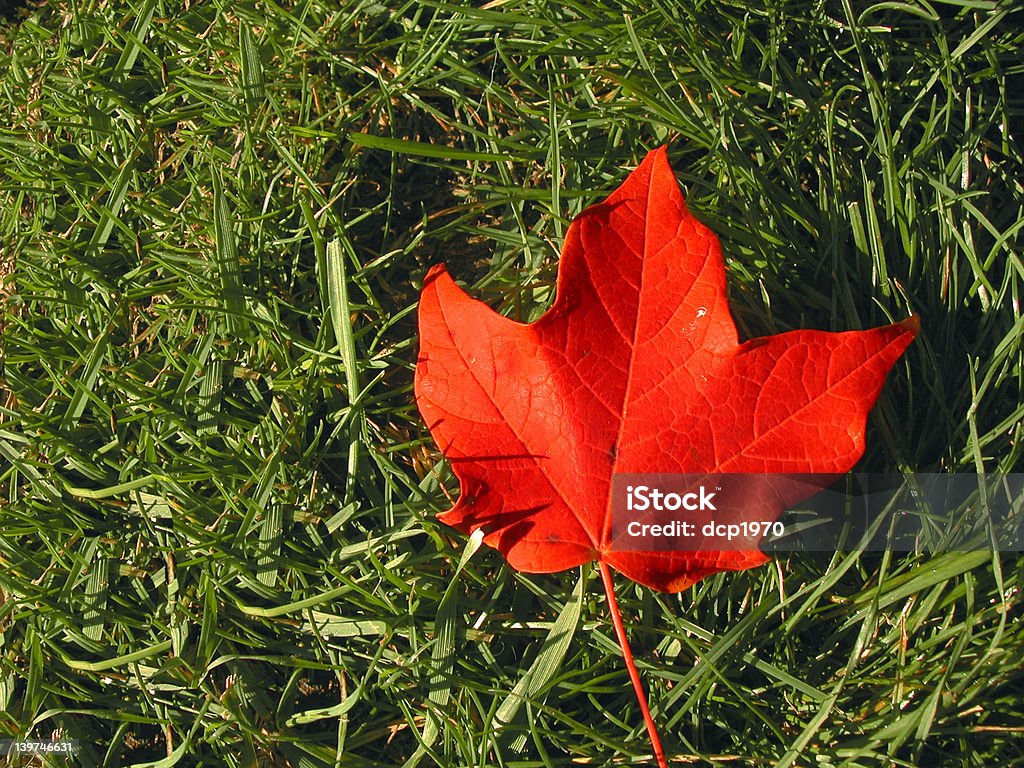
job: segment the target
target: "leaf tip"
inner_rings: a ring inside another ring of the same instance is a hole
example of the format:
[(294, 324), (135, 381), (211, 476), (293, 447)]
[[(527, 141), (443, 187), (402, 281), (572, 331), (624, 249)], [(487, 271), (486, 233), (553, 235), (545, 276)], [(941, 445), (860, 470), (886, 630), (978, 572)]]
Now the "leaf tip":
[(646, 165), (659, 166), (671, 170), (671, 165), (668, 158), (668, 145), (662, 145), (653, 149), (649, 150), (641, 165)]
[(904, 330), (909, 332), (916, 337), (920, 331), (921, 327), (920, 315), (914, 313), (909, 317), (899, 322), (899, 324)]
[(443, 275), (447, 274), (447, 270), (446, 265), (442, 263), (439, 263), (432, 266), (428, 271), (423, 280), (423, 286), (425, 287), (429, 284)]

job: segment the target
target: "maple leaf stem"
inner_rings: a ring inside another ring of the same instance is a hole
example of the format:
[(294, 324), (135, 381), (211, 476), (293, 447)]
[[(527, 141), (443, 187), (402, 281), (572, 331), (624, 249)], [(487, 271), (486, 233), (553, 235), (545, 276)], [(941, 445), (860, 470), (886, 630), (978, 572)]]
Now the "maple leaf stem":
[(611, 614), (612, 621), (623, 656), (636, 696), (638, 700), (659, 768), (667, 768), (667, 762), (654, 721), (650, 713), (646, 695), (636, 667), (621, 616), (614, 590), (614, 585), (611, 570), (605, 562), (597, 561)]

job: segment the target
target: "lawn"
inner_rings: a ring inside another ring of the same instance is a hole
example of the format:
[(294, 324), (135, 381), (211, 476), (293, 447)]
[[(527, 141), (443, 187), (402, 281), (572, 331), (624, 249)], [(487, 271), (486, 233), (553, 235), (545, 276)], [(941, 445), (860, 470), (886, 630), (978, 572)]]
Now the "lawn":
[[(629, 2), (382, 3), (46, 0), (0, 7), (0, 710), (0, 738), (79, 739), (75, 764), (105, 766), (546, 766), (650, 764), (650, 749), (594, 566), (541, 577), (515, 573), (498, 554), (436, 521), (459, 489), (414, 406), (415, 308), (425, 271), (440, 262), (474, 295), (511, 318), (533, 320), (551, 303), (561, 241), (573, 216), (608, 194), (651, 148), (666, 144), (691, 210), (721, 237), (736, 322), (744, 339), (799, 328), (864, 329), (919, 314), (923, 331), (893, 371), (870, 420), (862, 470), (881, 472), (1024, 472), (1024, 256), (1024, 8), (1000, 0)], [(674, 764), (740, 766), (1024, 766), (1024, 557), (980, 551), (787, 555), (755, 570), (718, 574), (675, 596), (618, 581), (619, 599), (664, 745)]]

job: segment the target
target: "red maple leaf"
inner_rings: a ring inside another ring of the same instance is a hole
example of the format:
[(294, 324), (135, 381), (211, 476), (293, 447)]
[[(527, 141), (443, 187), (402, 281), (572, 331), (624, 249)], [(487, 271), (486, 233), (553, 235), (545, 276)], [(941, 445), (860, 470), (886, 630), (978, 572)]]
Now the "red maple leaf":
[(918, 331), (917, 317), (873, 330), (838, 333), (802, 330), (739, 343), (726, 298), (726, 277), (717, 237), (688, 212), (663, 148), (654, 150), (608, 199), (583, 211), (566, 233), (553, 307), (536, 322), (524, 325), (499, 315), (458, 288), (442, 265), (432, 268), (425, 280), (419, 308), (420, 353), (415, 380), (416, 401), (431, 433), (460, 481), (460, 500), (439, 519), (466, 533), (483, 528), (484, 542), (500, 550), (514, 569), (537, 573), (555, 572), (598, 560), (616, 625), (660, 763), (664, 761), (628, 651), (611, 588), (609, 565), (635, 581), (662, 591), (679, 591), (711, 573), (754, 567), (768, 559), (759, 551), (623, 552), (610, 547), (610, 488), (613, 473), (844, 473), (863, 454), (866, 419), (888, 372)]

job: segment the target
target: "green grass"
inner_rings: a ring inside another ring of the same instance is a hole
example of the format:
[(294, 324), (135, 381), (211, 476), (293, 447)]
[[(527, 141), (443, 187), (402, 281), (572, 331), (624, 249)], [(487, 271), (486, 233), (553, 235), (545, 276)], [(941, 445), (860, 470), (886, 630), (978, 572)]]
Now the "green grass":
[[(417, 290), (427, 267), (440, 261), (487, 303), (521, 320), (536, 317), (551, 299), (559, 244), (571, 217), (612, 189), (649, 148), (667, 142), (692, 209), (721, 236), (740, 331), (749, 336), (795, 328), (860, 329), (919, 312), (924, 330), (895, 371), (871, 420), (864, 468), (881, 471), (1022, 471), (1023, 201), (1024, 11), (1000, 1), (698, 3), (512, 0), (483, 5), (294, 2), (54, 2), (0, 21), (0, 263), (4, 295), (0, 418), (0, 737), (78, 737), (81, 765), (514, 766), (623, 765), (649, 751), (594, 570), (532, 578), (434, 520), (458, 489), (416, 413), (411, 392)], [(675, 597), (620, 583), (620, 599), (666, 749), (682, 763), (751, 766), (1024, 765), (1024, 562), (1015, 554), (793, 556), (754, 571), (718, 575)]]

